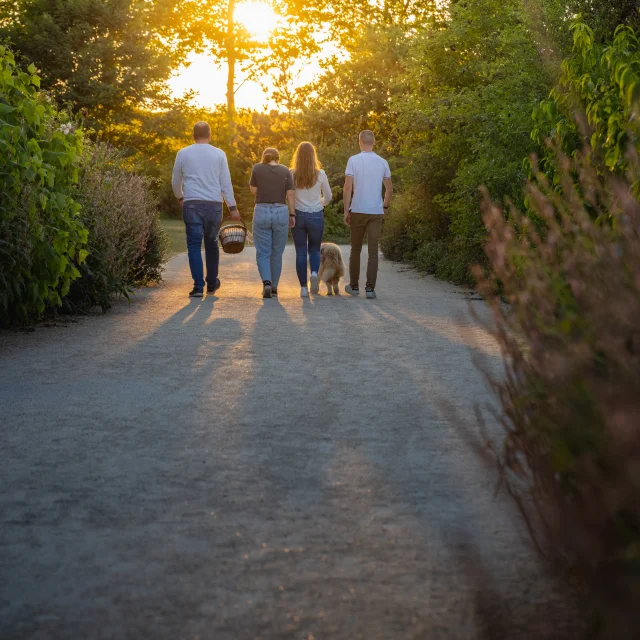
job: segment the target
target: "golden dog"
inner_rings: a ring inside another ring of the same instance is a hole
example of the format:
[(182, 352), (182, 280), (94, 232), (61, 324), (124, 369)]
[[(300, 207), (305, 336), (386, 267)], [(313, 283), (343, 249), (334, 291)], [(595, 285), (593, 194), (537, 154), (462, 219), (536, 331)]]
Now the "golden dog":
[(339, 294), (339, 281), (345, 274), (345, 267), (340, 248), (335, 243), (323, 243), (321, 246), (321, 261), (318, 276), (319, 280), (325, 283), (327, 287), (327, 295)]

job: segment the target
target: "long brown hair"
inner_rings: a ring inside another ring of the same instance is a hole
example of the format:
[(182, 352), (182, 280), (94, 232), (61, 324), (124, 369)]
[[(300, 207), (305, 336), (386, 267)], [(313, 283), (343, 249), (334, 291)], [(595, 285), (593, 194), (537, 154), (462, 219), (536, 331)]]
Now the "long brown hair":
[(294, 184), (297, 189), (305, 189), (313, 187), (316, 183), (318, 179), (318, 172), (321, 170), (322, 166), (318, 159), (315, 147), (312, 143), (306, 141), (299, 144), (293, 156), (290, 168), (293, 172)]
[(279, 162), (279, 153), (277, 149), (273, 148), (267, 148), (263, 151), (261, 163), (268, 164), (273, 161)]

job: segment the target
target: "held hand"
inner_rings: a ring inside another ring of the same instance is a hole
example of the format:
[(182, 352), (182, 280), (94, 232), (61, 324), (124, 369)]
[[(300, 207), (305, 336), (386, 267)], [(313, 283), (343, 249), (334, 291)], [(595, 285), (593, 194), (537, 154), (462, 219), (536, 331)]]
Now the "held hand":
[(240, 212), (236, 209), (237, 210), (230, 211), (230, 216), (232, 220), (236, 221), (240, 221), (241, 219)]
[(351, 213), (347, 211), (344, 215), (344, 223), (348, 226), (350, 226), (351, 217)]

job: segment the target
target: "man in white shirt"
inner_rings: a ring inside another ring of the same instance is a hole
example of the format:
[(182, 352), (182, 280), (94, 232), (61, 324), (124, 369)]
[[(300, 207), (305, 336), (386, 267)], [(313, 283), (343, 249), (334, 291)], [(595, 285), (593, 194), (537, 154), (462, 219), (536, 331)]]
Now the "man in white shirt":
[[(344, 221), (350, 228), (351, 255), (349, 264), (350, 282), (344, 289), (352, 295), (359, 295), (359, 283), (361, 251), (365, 233), (368, 238), (368, 262), (366, 278), (366, 297), (371, 299), (376, 298), (375, 290), (378, 267), (378, 247), (384, 214), (389, 207), (393, 192), (389, 163), (373, 151), (375, 140), (374, 134), (368, 130), (359, 133), (360, 154), (350, 157), (347, 164), (343, 199), (344, 203)], [(384, 200), (382, 194), (384, 184)]]
[(218, 278), (219, 256), (218, 234), (222, 218), (224, 199), (234, 220), (241, 220), (236, 206), (226, 154), (220, 149), (210, 145), (211, 135), (210, 126), (205, 121), (194, 124), (193, 133), (194, 144), (182, 149), (178, 152), (173, 170), (172, 183), (173, 191), (183, 209), (183, 219), (185, 223), (189, 263), (194, 286), (189, 295), (193, 297), (203, 297), (205, 282), (201, 252), (203, 237), (205, 248), (207, 293), (212, 294), (221, 286)]

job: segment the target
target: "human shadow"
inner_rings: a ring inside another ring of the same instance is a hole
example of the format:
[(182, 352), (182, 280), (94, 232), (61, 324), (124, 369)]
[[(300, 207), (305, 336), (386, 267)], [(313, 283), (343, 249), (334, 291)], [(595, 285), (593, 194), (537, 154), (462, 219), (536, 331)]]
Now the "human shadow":
[[(529, 553), (507, 504), (493, 500), (493, 476), (474, 456), (441, 403), (486, 392), (479, 375), (455, 370), (470, 358), (469, 344), (429, 329), (399, 312), (381, 310), (356, 300), (320, 298), (307, 300), (293, 310), (266, 303), (258, 310), (252, 341), (255, 374), (243, 422), (250, 445), (251, 473), (260, 489), (251, 501), (261, 520), (244, 530), (266, 547), (251, 563), (256, 575), (270, 571), (274, 582), (266, 581), (264, 596), (256, 601), (252, 613), (257, 621), (268, 606), (270, 589), (277, 593), (279, 581), (285, 584), (293, 608), (303, 593), (322, 592), (322, 607), (346, 622), (342, 633), (391, 633), (400, 620), (413, 619), (411, 629), (428, 637), (508, 637), (537, 638), (542, 627), (533, 623), (545, 603), (539, 592), (527, 602), (529, 589), (513, 559)], [(310, 628), (320, 633), (330, 628), (313, 608), (301, 612), (297, 629)], [(456, 405), (467, 422), (473, 418), (471, 401)], [(452, 366), (452, 375), (439, 380), (440, 366)], [(536, 564), (531, 558), (520, 565), (525, 573)], [(562, 638), (550, 625), (545, 638)], [(405, 328), (401, 338), (396, 340), (398, 327)], [(393, 346), (384, 345), (393, 333)]]

